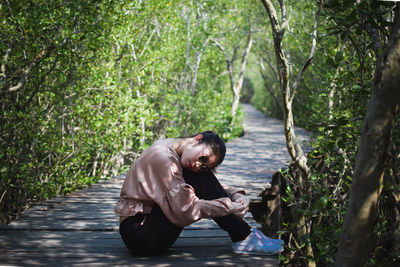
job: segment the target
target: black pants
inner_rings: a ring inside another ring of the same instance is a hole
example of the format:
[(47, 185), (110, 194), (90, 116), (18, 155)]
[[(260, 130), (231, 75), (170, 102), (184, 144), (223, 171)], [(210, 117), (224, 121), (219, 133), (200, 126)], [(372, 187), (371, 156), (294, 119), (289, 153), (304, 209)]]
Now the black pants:
[[(164, 252), (169, 249), (179, 236), (183, 228), (172, 224), (163, 213), (159, 206), (154, 205), (150, 214), (139, 214), (126, 218), (120, 225), (120, 234), (126, 246), (135, 254), (143, 256), (148, 256), (158, 254)], [(195, 190), (196, 196), (202, 199), (210, 200), (228, 196), (215, 176), (212, 172), (194, 172), (184, 169), (183, 175), (185, 182), (191, 185)], [(244, 239), (252, 232), (250, 226), (243, 220), (234, 214), (230, 214), (222, 217), (212, 218), (223, 230), (227, 231), (233, 243)]]

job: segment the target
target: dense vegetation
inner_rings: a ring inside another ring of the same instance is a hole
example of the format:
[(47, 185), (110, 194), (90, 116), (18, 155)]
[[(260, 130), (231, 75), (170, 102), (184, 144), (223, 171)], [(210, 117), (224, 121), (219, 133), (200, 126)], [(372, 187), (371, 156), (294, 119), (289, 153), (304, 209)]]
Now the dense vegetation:
[[(240, 64), (250, 30), (254, 41), (248, 61), (242, 93), (243, 98), (268, 115), (282, 118), (282, 106), (270, 23), (260, 1), (172, 1), (160, 0), (94, 1), (37, 0), (23, 1), (5, 0), (0, 3), (0, 93), (1, 97), (0, 130), (0, 223), (6, 223), (32, 202), (67, 193), (124, 170), (137, 155), (157, 138), (185, 135), (212, 128), (227, 140), (241, 134), (240, 117), (232, 118), (231, 106), (233, 99), (227, 61), (232, 60), (235, 81), (239, 76)], [(305, 242), (311, 242), (315, 261), (321, 266), (333, 264), (343, 220), (347, 206), (359, 141), (371, 91), (378, 58), (387, 44), (393, 20), (393, 2), (367, 0), (357, 3), (348, 0), (306, 1), (285, 1), (288, 11), (288, 26), (283, 45), (294, 73), (301, 69), (311, 48), (313, 22), (319, 5), (322, 9), (318, 19), (316, 52), (313, 61), (303, 75), (293, 103), (295, 125), (304, 127), (313, 133), (312, 143), (313, 151), (308, 157), (312, 173), (312, 210), (300, 210), (312, 223), (310, 235), (300, 240), (294, 238), (299, 223), (295, 221), (283, 221), (281, 233), (288, 247), (280, 257), (282, 263), (306, 263)], [(397, 116), (391, 142), (390, 156), (386, 162), (385, 181), (374, 232), (374, 244), (369, 264), (390, 266), (399, 262), (399, 250), (400, 122)], [(287, 173), (288, 186), (284, 205), (291, 206), (304, 201), (304, 193), (298, 191), (296, 174)], [(225, 48), (225, 55), (217, 46)]]

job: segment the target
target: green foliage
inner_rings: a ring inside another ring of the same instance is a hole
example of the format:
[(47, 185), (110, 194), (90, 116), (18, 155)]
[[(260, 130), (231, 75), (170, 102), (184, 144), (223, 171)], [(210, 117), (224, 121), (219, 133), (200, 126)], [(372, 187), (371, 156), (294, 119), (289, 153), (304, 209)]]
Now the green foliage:
[[(57, 194), (65, 194), (122, 171), (146, 148), (157, 138), (182, 136), (205, 130), (212, 129), (228, 140), (241, 134), (240, 120), (231, 126), (230, 108), (232, 99), (223, 55), (208, 43), (202, 48), (207, 38), (217, 37), (223, 39), (230, 26), (241, 20), (238, 9), (221, 23), (217, 23), (231, 9), (242, 8), (237, 3), (202, 1), (122, 1), (13, 1), (0, 4), (0, 51), (1, 58), (0, 83), (1, 105), (0, 122), (1, 126), (0, 153), (1, 168), (0, 197), (1, 223), (6, 223), (32, 202), (44, 200)], [(196, 56), (201, 52), (201, 63), (195, 72)], [(241, 38), (239, 31), (229, 37)]]

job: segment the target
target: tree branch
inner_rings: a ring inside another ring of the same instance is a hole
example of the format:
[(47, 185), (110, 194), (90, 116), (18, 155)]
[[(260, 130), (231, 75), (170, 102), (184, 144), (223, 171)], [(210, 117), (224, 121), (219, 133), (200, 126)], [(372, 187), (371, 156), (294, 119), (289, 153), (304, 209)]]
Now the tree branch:
[(317, 42), (316, 43), (317, 35), (317, 28), (318, 20), (320, 13), (321, 9), (321, 5), (319, 5), (315, 17), (313, 25), (312, 42), (312, 44), (309, 57), (308, 58), (299, 72), (291, 89), (291, 93), (289, 98), (289, 102), (292, 102), (295, 94), (298, 87), (303, 74), (306, 69), (308, 68), (312, 61), (316, 50), (316, 46)]
[(0, 69), (1, 73), (0, 74), (0, 78), (6, 78), (5, 71), (5, 66), (8, 60), (9, 55), (11, 51), (11, 47), (9, 47), (6, 51), (6, 53), (3, 59), (3, 62)]
[[(262, 0), (262, 2), (270, 18), (271, 25), (274, 38), (278, 38), (278, 33), (280, 33), (280, 28), (278, 20), (276, 11), (273, 5), (270, 0)], [(282, 34), (281, 39), (283, 35), (284, 34)]]
[[(278, 77), (279, 76), (278, 73), (276, 69), (272, 64), (270, 60), (267, 60), (264, 56), (260, 55), (260, 62), (263, 63), (265, 61), (268, 65), (270, 69), (271, 69), (274, 74), (275, 77)], [(263, 69), (266, 71), (264, 67), (263, 65)]]
[(137, 59), (135, 51), (134, 44), (132, 43), (130, 44), (132, 53), (131, 52), (132, 57), (136, 63)]
[(281, 19), (282, 19), (281, 23), (281, 27), (279, 33), (279, 34), (282, 38), (288, 25), (287, 15), (286, 8), (283, 2), (283, 0), (279, 0), (279, 3), (281, 11)]
[(217, 48), (221, 50), (224, 54), (226, 58), (228, 58), (225, 48), (216, 40), (215, 39), (211, 39), (211, 40)]
[(194, 68), (192, 69), (193, 73), (193, 77), (191, 82), (190, 89), (191, 90), (193, 95), (195, 94), (195, 86), (197, 81), (197, 77), (198, 71), (200, 64), (202, 53), (203, 55), (204, 48), (209, 41), (209, 39), (206, 39), (203, 43), (200, 49), (200, 52), (197, 52), (195, 49), (196, 59), (196, 60)]
[[(225, 56), (230, 80), (231, 88), (234, 94), (234, 80), (233, 69), (233, 65), (232, 61), (234, 58), (233, 56), (231, 61), (230, 60), (225, 49), (219, 42), (214, 39), (211, 39), (215, 46), (221, 50)], [(235, 47), (235, 50), (237, 50), (237, 47)], [(235, 55), (235, 52), (234, 53)]]
[(31, 63), (28, 68), (24, 70), (22, 75), (20, 78), (19, 82), (14, 86), (9, 88), (7, 91), (9, 93), (17, 91), (22, 87), (27, 77), (32, 69), (44, 58), (48, 56), (55, 47), (52, 43), (50, 46), (40, 52)]
[(240, 41), (235, 47), (233, 51), (233, 54), (231, 60), (230, 60), (232, 64), (233, 65), (236, 60), (237, 54), (237, 52), (240, 46)]
[(248, 56), (251, 49), (253, 40), (252, 38), (252, 34), (253, 32), (251, 28), (250, 29), (248, 36), (245, 50), (243, 54), (241, 66), (239, 74), (238, 81), (236, 88), (236, 90), (240, 90), (242, 87), (243, 82), (244, 78), (244, 73), (247, 63)]
[(151, 33), (150, 36), (146, 42), (143, 49), (140, 54), (139, 57), (142, 57), (154, 34), (157, 30), (158, 26), (159, 26), (157, 20), (156, 22), (155, 25), (156, 23), (155, 27)]
[[(268, 78), (266, 72), (266, 70), (263, 63), (263, 57), (260, 57), (259, 62), (260, 69), (259, 71), (264, 80), (264, 83), (267, 90), (270, 93), (274, 100), (276, 104), (279, 109), (279, 113), (281, 117), (282, 115), (282, 107), (279, 97), (273, 89), (269, 84), (268, 82)], [(276, 75), (274, 68), (272, 68), (275, 73)], [(271, 65), (270, 67), (272, 67)]]
[(47, 70), (46, 74), (42, 75), (40, 82), (36, 85), (34, 90), (32, 94), (30, 96), (28, 100), (22, 105), (22, 109), (26, 108), (27, 105), (31, 102), (33, 98), (37, 93), (39, 90), (41, 86), (45, 81), (48, 76), (55, 68), (58, 61), (58, 57), (60, 57), (57, 55), (52, 65), (48, 71)]

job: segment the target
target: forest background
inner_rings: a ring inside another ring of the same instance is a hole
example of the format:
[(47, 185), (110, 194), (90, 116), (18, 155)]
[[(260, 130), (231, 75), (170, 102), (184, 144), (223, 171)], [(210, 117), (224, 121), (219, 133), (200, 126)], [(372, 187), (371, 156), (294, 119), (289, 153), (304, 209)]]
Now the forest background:
[[(249, 102), (267, 115), (283, 119), (279, 78), (270, 21), (261, 1), (184, 1), (153, 0), (99, 1), (35, 0), (27, 1), (1, 0), (0, 5), (0, 108), (0, 224), (6, 224), (32, 203), (39, 202), (59, 194), (65, 194), (124, 171), (139, 154), (157, 138), (183, 136), (212, 128), (227, 141), (242, 134), (242, 113), (234, 105), (239, 93), (243, 102)], [(313, 134), (311, 146), (314, 151), (307, 156), (311, 166), (312, 196), (309, 210), (299, 210), (313, 224), (306, 236), (295, 235), (297, 222), (283, 219), (281, 235), (286, 240), (287, 248), (280, 258), (282, 264), (315, 262), (321, 266), (333, 264), (341, 229), (346, 212), (363, 121), (367, 110), (378, 58), (388, 41), (393, 20), (394, 3), (387, 1), (349, 1), (345, 0), (307, 1), (287, 0), (286, 4), (288, 22), (283, 43), (292, 73), (299, 72), (308, 58), (313, 44), (313, 26), (318, 20), (315, 53), (312, 61), (301, 77), (293, 104), (294, 123), (307, 129)], [(380, 200), (367, 264), (389, 266), (400, 261), (399, 201), (400, 177), (400, 118), (396, 115), (385, 165), (384, 184)], [(304, 201), (304, 195), (297, 191), (296, 178), (282, 171), (288, 181), (283, 202), (288, 207)], [(312, 259), (305, 249), (311, 243)]]

